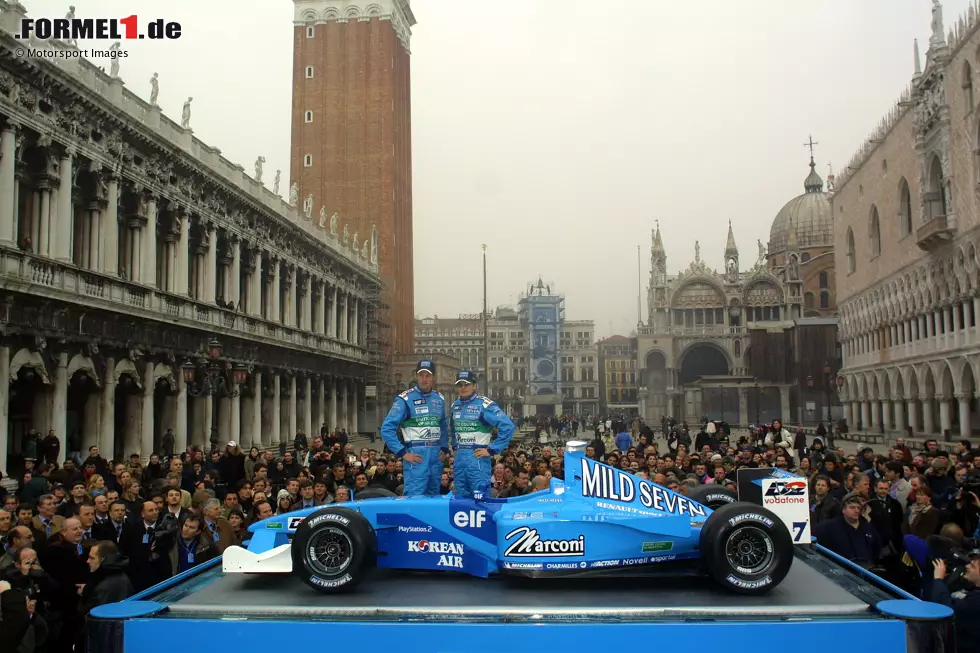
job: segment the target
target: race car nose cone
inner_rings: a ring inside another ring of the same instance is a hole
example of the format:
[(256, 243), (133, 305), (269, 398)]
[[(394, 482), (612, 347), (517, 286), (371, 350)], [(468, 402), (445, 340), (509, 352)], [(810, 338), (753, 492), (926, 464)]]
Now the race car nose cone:
[(567, 452), (581, 452), (585, 450), (588, 444), (584, 441), (573, 440), (566, 443), (565, 447)]

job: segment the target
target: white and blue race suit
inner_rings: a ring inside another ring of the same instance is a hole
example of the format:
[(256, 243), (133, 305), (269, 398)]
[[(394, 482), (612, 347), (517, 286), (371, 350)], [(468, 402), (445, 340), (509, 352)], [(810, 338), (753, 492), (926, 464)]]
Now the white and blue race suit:
[[(456, 399), (451, 408), (450, 434), (451, 444), (455, 450), (454, 475), (454, 493), (456, 497), (472, 498), (475, 492), (481, 492), (488, 497), (492, 468), (492, 457), (475, 458), (474, 453), (476, 449), (486, 448), (491, 455), (497, 455), (507, 448), (515, 431), (514, 423), (493, 400), (474, 393), (468, 400)], [(495, 440), (493, 435), (495, 428), (498, 432)]]
[[(407, 453), (420, 454), (423, 460), (418, 463), (403, 461), (404, 496), (439, 495), (442, 466), (440, 458), (440, 451), (448, 451), (448, 431), (444, 397), (436, 391), (423, 393), (417, 386), (398, 395), (382, 425), (381, 434), (389, 450), (401, 458)], [(403, 432), (404, 446), (398, 438), (399, 427)]]

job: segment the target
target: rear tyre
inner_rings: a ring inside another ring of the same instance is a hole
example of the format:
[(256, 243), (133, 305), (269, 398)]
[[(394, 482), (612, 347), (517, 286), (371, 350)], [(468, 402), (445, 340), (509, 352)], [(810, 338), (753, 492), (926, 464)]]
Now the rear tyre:
[(295, 533), (291, 549), (294, 571), (306, 584), (322, 593), (337, 593), (350, 590), (363, 580), (375, 565), (377, 553), (376, 535), (373, 528), (366, 518), (357, 511), (347, 508), (335, 507), (322, 510), (312, 514), (300, 524)]
[(688, 498), (714, 510), (726, 505), (736, 503), (738, 500), (737, 494), (732, 490), (726, 487), (711, 484), (697, 486), (688, 496)]
[(767, 509), (747, 503), (735, 503), (721, 506), (709, 516), (701, 532), (699, 544), (703, 560), (709, 572), (721, 585), (734, 592), (751, 595), (765, 594), (780, 583), (788, 573), (794, 557), (794, 546), (789, 531), (779, 518)]

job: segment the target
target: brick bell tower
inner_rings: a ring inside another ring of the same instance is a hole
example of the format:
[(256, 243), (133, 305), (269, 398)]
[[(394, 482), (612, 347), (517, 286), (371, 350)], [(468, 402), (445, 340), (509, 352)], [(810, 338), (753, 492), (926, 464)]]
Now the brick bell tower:
[(322, 206), (328, 217), (337, 214), (339, 231), (348, 224), (351, 237), (356, 233), (362, 242), (377, 230), (379, 270), (386, 287), (383, 297), (390, 308), (382, 318), (389, 326), (387, 339), (394, 354), (414, 352), (414, 297), (410, 81), (410, 38), (415, 19), (407, 0), (294, 0), (294, 60), (290, 168), (290, 181), (298, 184), (300, 199), (313, 194), (313, 217), (317, 221)]

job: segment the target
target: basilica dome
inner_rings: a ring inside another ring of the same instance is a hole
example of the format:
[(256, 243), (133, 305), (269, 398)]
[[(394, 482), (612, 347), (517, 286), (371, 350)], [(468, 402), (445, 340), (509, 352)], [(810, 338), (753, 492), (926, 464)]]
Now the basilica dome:
[(824, 182), (815, 169), (815, 163), (811, 157), (810, 172), (804, 183), (805, 192), (786, 203), (778, 213), (771, 226), (769, 244), (769, 255), (778, 254), (786, 251), (792, 234), (795, 235), (795, 248), (802, 249), (833, 246), (833, 216), (829, 194), (823, 191)]

